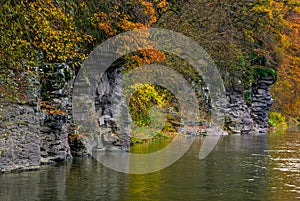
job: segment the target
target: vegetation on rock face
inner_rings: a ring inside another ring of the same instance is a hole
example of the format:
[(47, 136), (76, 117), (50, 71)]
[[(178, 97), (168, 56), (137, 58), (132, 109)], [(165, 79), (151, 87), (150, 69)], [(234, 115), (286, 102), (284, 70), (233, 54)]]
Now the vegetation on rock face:
[(288, 127), (286, 122), (286, 118), (281, 114), (276, 112), (270, 112), (269, 114), (269, 118), (268, 122), (271, 127), (279, 129), (286, 129)]
[[(185, 3), (178, 1), (177, 12), (171, 13), (162, 17), (158, 24), (160, 26), (175, 30), (193, 38), (208, 51), (218, 65), (226, 82), (233, 82), (233, 77), (244, 81), (244, 84), (248, 84), (246, 80), (251, 80), (251, 69), (261, 67), (275, 69), (280, 65), (282, 60), (287, 56), (284, 52), (285, 48), (284, 44), (286, 44), (289, 39), (285, 30), (289, 28), (297, 32), (296, 24), (288, 26), (286, 16), (289, 16), (300, 5), (295, 1), (273, 1), (269, 0), (241, 1), (229, 1), (225, 0), (221, 1), (213, 0), (211, 1), (189, 1)], [(180, 21), (182, 25), (177, 25)]]
[[(167, 9), (168, 3), (164, 1), (155, 1), (155, 3), (140, 0), (138, 1), (83, 1), (79, 0), (73, 1), (67, 1), (39, 0), (35, 1), (25, 0), (8, 0), (3, 2), (0, 9), (1, 40), (0, 45), (1, 52), (0, 59), (1, 81), (7, 81), (0, 86), (1, 95), (15, 95), (15, 93), (20, 87), (18, 75), (25, 71), (31, 73), (37, 73), (32, 70), (32, 67), (41, 67), (45, 63), (66, 63), (75, 65), (84, 60), (93, 48), (106, 39), (121, 32), (139, 28), (146, 28), (156, 22), (156, 12), (161, 12)], [(147, 55), (146, 63), (162, 59), (160, 55), (156, 56), (151, 50), (144, 50), (139, 54)], [(137, 55), (132, 58), (140, 64), (140, 57)], [(15, 89), (11, 89), (10, 81), (16, 84)]]
[[(91, 51), (99, 44), (111, 36), (116, 35), (124, 31), (141, 28), (147, 28), (157, 21), (157, 16), (165, 11), (168, 7), (168, 3), (164, 0), (150, 2), (141, 0), (135, 1), (84, 1), (80, 0), (70, 1), (36, 0), (38, 1), (22, 0), (7, 0), (2, 3), (0, 10), (0, 31), (1, 35), (0, 48), (0, 85), (0, 98), (9, 101), (13, 101), (20, 102), (26, 99), (26, 92), (23, 86), (27, 86), (30, 80), (25, 79), (27, 74), (39, 76), (43, 81), (42, 88), (47, 88), (47, 81), (51, 81), (52, 76), (49, 67), (56, 63), (66, 63), (76, 69)], [(135, 54), (125, 55), (128, 60), (127, 66), (136, 66), (146, 63), (163, 60), (164, 53), (154, 50), (143, 50)], [(43, 90), (42, 97), (43, 101), (48, 101), (48, 94)], [(55, 72), (56, 68), (51, 71)]]
[(288, 117), (295, 118), (300, 117), (300, 67), (300, 8), (299, 6), (287, 15), (285, 17), (286, 28), (284, 29), (285, 37), (282, 43), (284, 47), (282, 52), (283, 56), (281, 64), (277, 67), (278, 80), (274, 85), (272, 91), (275, 101), (273, 106), (273, 110), (280, 112), (284, 115)]
[(28, 81), (21, 76), (27, 73), (32, 74), (39, 74), (39, 69), (43, 63), (48, 63), (67, 62), (71, 63), (77, 60), (81, 60), (85, 58), (85, 54), (82, 50), (82, 43), (87, 36), (76, 30), (74, 19), (71, 12), (68, 11), (65, 6), (60, 5), (50, 0), (41, 0), (33, 1), (25, 0), (23, 1), (5, 1), (0, 8), (0, 32), (1, 36), (0, 47), (0, 59), (1, 83), (0, 90), (2, 99), (4, 97), (11, 99), (16, 98), (20, 102), (19, 94), (25, 93), (22, 89), (24, 85), (26, 86)]
[(278, 79), (272, 90), (273, 96), (276, 98), (273, 110), (281, 112), (285, 115), (294, 117), (299, 116), (299, 74), (299, 66), (300, 62), (299, 57), (299, 36), (300, 2), (293, 0), (276, 1), (274, 0), (256, 0), (252, 1), (228, 0), (217, 1), (219, 0), (203, 1), (189, 0), (191, 1), (176, 1), (172, 6), (174, 12), (170, 12), (164, 15), (159, 21), (157, 26), (174, 30), (182, 33), (196, 40), (212, 57), (219, 68), (225, 83), (227, 87), (235, 88), (237, 82), (242, 81), (245, 89), (248, 89), (252, 84), (256, 76), (271, 76)]
[[(273, 86), (273, 95), (276, 99), (273, 109), (287, 116), (300, 117), (300, 101), (299, 88), (300, 84), (299, 25), (300, 14), (299, 1), (293, 0), (256, 0), (252, 1), (228, 0), (187, 0), (109, 0), (92, 0), (88, 1), (78, 0), (71, 1), (59, 0), (6, 0), (1, 3), (0, 12), (0, 97), (19, 102), (26, 98), (24, 86), (32, 80), (27, 77), (33, 74), (47, 79), (43, 73), (45, 64), (52, 63), (66, 63), (77, 69), (92, 49), (108, 38), (125, 31), (153, 26), (174, 30), (193, 38), (209, 53), (216, 63), (221, 73), (227, 87), (234, 87), (236, 83), (241, 81), (245, 89), (250, 88), (257, 75), (270, 76), (275, 77), (276, 70), (278, 82)], [(126, 55), (117, 65), (125, 65), (128, 70), (141, 65), (156, 62), (163, 62), (172, 66), (192, 82), (201, 85), (201, 77), (177, 57), (152, 49), (148, 49)], [(153, 105), (163, 98), (161, 89), (147, 85), (142, 89), (151, 93), (153, 97), (148, 100)], [(138, 93), (139, 97), (132, 99), (131, 107), (135, 112), (143, 106), (134, 105), (148, 97)], [(136, 116), (137, 119), (141, 118), (147, 122), (144, 117)], [(42, 98), (47, 99), (45, 93)]]
[(259, 67), (255, 69), (254, 75), (257, 77), (271, 77), (275, 82), (277, 79), (277, 75), (275, 70), (273, 69), (267, 69)]

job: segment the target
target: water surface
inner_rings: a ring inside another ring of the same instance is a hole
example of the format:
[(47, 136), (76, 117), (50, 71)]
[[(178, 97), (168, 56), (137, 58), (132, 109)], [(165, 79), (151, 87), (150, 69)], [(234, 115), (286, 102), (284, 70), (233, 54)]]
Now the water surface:
[[(108, 200), (123, 200), (127, 201), (138, 200), (194, 200), (217, 201), (221, 200), (228, 201), (294, 201), (300, 200), (300, 132), (285, 132), (271, 133), (267, 135), (226, 136), (222, 138), (213, 152), (204, 160), (197, 160), (198, 154), (203, 138), (198, 138), (188, 152), (179, 160), (168, 168), (154, 173), (143, 175), (128, 175), (111, 170), (105, 167), (92, 158), (75, 158), (72, 162), (51, 166), (44, 166), (38, 171), (7, 174), (0, 175), (0, 201), (51, 200), (51, 201)], [(133, 151), (137, 153), (146, 152), (165, 146), (166, 142), (160, 141), (155, 143), (136, 146)]]

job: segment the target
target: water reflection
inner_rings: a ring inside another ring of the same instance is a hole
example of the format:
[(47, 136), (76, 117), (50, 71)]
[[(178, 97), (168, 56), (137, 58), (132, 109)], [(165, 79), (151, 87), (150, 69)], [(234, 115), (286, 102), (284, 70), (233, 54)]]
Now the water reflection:
[[(299, 164), (300, 155), (299, 151), (300, 145), (299, 132), (288, 132), (286, 133), (274, 133), (267, 136), (262, 135), (252, 136), (227, 136), (222, 138), (213, 152), (204, 160), (198, 160), (198, 153), (204, 138), (197, 139), (188, 152), (179, 160), (169, 167), (158, 172), (144, 175), (129, 175), (116, 172), (105, 167), (92, 158), (76, 158), (72, 162), (56, 166), (44, 166), (40, 171), (9, 174), (0, 175), (0, 201), (37, 200), (75, 200), (183, 200), (242, 200), (278, 201), (287, 200), (291, 201), (300, 199), (300, 171)], [(165, 142), (161, 142), (137, 146), (135, 149), (136, 153), (148, 152), (165, 146)]]
[(67, 165), (53, 168), (41, 169), (41, 171), (30, 172), (16, 173), (1, 175), (0, 192), (0, 200), (6, 201), (25, 200), (39, 200), (40, 197), (43, 197), (47, 200), (64, 200), (66, 187), (66, 175), (68, 167)]
[(73, 162), (71, 171), (68, 172), (66, 183), (67, 184), (67, 188), (66, 192), (67, 196), (67, 200), (120, 200), (122, 192), (123, 184), (127, 182), (127, 175), (116, 172), (105, 167), (91, 158), (89, 159), (82, 159), (77, 159)]
[[(252, 137), (248, 136), (238, 137), (231, 136), (229, 137), (224, 137), (219, 143), (216, 150), (205, 160), (201, 161), (197, 159), (200, 146), (203, 139), (196, 141), (191, 150), (181, 159), (170, 167), (157, 173), (143, 176), (143, 180), (150, 181), (155, 176), (160, 178), (159, 194), (153, 194), (150, 198), (142, 194), (136, 194), (133, 200), (141, 198), (141, 200), (226, 200), (251, 200), (256, 197), (267, 197), (266, 172), (265, 166), (268, 163), (266, 154), (263, 151), (264, 147), (257, 150), (250, 145), (253, 144), (260, 144), (260, 140), (265, 140), (263, 136), (257, 137)], [(132, 183), (138, 179), (139, 175), (128, 175)], [(135, 185), (145, 190), (148, 187)], [(261, 155), (252, 155), (252, 153), (258, 153)]]
[(269, 140), (269, 150), (266, 151), (270, 154), (271, 162), (272, 160), (270, 171), (270, 186), (272, 190), (271, 198), (275, 201), (288, 200), (300, 200), (300, 133), (295, 131), (289, 131), (287, 132), (281, 132), (271, 133), (268, 138)]

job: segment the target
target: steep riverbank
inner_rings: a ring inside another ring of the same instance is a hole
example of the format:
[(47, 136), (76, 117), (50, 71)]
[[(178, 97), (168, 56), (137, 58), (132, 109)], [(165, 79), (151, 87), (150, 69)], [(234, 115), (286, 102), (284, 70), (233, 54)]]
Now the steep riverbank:
[[(49, 82), (44, 80), (27, 87), (29, 96), (21, 103), (8, 103), (2, 102), (0, 113), (1, 120), (0, 131), (0, 168), (1, 172), (16, 170), (36, 169), (42, 164), (52, 163), (71, 159), (73, 155), (83, 155), (87, 154), (84, 146), (78, 139), (73, 137), (81, 134), (74, 132), (73, 128), (74, 126), (72, 120), (72, 91), (75, 78), (75, 72), (66, 64), (54, 64), (44, 67), (50, 71), (43, 72)], [(274, 81), (273, 76), (259, 76), (253, 84), (251, 90), (245, 91), (239, 86), (227, 90), (228, 104), (226, 121), (225, 123), (227, 131), (232, 134), (237, 134), (266, 133), (268, 125), (268, 113), (273, 101), (270, 92), (270, 88)], [(100, 130), (99, 134), (95, 137), (95, 141), (92, 145), (91, 149), (112, 149), (117, 150), (124, 149), (124, 144), (129, 149), (129, 129), (121, 128), (115, 121), (114, 117), (120, 107), (125, 107), (122, 92), (122, 77), (121, 70), (117, 68), (104, 74), (98, 84), (95, 96), (95, 107), (99, 115), (97, 120)], [(115, 130), (123, 130), (121, 137), (115, 134)], [(41, 100), (41, 94), (44, 99)]]

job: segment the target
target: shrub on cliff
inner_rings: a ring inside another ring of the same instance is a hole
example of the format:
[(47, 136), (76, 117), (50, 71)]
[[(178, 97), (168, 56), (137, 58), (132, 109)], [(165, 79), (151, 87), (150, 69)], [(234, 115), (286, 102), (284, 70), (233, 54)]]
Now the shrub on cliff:
[(280, 113), (276, 112), (270, 112), (269, 115), (269, 121), (268, 119), (269, 126), (270, 126), (276, 129), (286, 129), (288, 126), (286, 122), (286, 118)]

